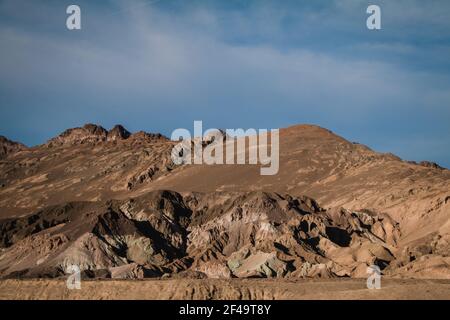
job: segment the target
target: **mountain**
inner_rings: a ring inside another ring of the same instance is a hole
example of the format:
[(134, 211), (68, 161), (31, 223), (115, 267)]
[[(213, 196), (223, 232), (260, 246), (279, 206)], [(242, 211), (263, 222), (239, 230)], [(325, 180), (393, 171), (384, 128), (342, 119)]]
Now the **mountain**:
[(278, 175), (261, 176), (258, 165), (174, 165), (170, 156), (176, 143), (159, 134), (140, 132), (132, 134), (119, 125), (108, 131), (100, 126), (89, 124), (79, 128), (69, 129), (42, 145), (30, 148), (20, 145), (5, 152), (0, 162), (0, 228), (1, 232), (0, 275), (4, 277), (55, 277), (63, 275), (70, 263), (81, 266), (85, 276), (123, 278), (156, 277), (206, 277), (215, 278), (282, 277), (286, 278), (317, 277), (366, 277), (367, 265), (377, 264), (387, 276), (399, 277), (450, 278), (450, 171), (428, 162), (416, 163), (404, 161), (392, 154), (380, 154), (363, 145), (350, 142), (326, 129), (309, 125), (299, 125), (280, 130), (280, 162)]
[(20, 143), (12, 141), (3, 136), (0, 135), (0, 159), (6, 158), (9, 155), (22, 150), (26, 149), (26, 146)]

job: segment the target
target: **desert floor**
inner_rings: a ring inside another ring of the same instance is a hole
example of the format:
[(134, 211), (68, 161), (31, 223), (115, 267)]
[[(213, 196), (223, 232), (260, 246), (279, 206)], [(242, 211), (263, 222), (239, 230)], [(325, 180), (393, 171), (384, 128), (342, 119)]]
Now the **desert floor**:
[(201, 299), (343, 299), (445, 299), (450, 300), (450, 280), (382, 279), (381, 289), (367, 289), (365, 279), (313, 280), (258, 280), (254, 279), (242, 280), (237, 279), (229, 280), (204, 280), (179, 279), (175, 280), (88, 280), (82, 281), (80, 290), (68, 290), (64, 280), (0, 280), (0, 299)]

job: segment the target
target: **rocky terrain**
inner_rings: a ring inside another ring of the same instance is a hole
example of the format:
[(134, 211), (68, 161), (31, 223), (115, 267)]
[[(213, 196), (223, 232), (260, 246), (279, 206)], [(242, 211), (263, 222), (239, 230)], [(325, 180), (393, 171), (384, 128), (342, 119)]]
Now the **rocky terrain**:
[(282, 300), (318, 300), (322, 299), (331, 300), (354, 300), (358, 299), (371, 300), (381, 300), (385, 299), (394, 300), (449, 300), (450, 283), (446, 280), (398, 279), (383, 279), (380, 290), (368, 290), (363, 279), (332, 279), (301, 279), (297, 280), (273, 279), (176, 279), (159, 280), (148, 279), (144, 281), (128, 280), (86, 280), (82, 281), (80, 290), (69, 290), (64, 280), (56, 279), (28, 279), (24, 280), (10, 279), (0, 281), (0, 299), (66, 300), (87, 299), (122, 299), (140, 300), (144, 299), (159, 300), (181, 299), (208, 300)]
[(367, 266), (375, 264), (388, 277), (450, 279), (450, 171), (430, 162), (415, 163), (404, 161), (394, 155), (377, 153), (362, 145), (350, 142), (321, 127), (303, 125), (282, 129), (280, 133), (280, 172), (273, 176), (261, 176), (257, 165), (173, 165), (170, 155), (174, 142), (159, 134), (131, 133), (119, 125), (109, 131), (97, 125), (88, 124), (83, 127), (70, 129), (42, 145), (29, 148), (2, 137), (0, 143), (0, 278), (53, 278), (64, 277), (70, 265), (79, 265), (84, 278), (134, 279), (139, 278), (184, 279), (276, 278), (295, 281), (305, 278), (366, 278)]
[(9, 154), (15, 153), (18, 151), (26, 149), (27, 148), (23, 144), (12, 141), (3, 136), (0, 135), (0, 159), (6, 158)]

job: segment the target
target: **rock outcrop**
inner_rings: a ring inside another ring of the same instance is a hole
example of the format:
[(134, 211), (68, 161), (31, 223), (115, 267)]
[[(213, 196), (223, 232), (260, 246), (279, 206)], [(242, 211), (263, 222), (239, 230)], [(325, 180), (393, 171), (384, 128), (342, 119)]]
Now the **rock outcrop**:
[(12, 141), (3, 136), (0, 136), (0, 159), (4, 158), (10, 154), (12, 154), (19, 151), (27, 149), (28, 148), (24, 145), (20, 143)]
[(109, 141), (113, 141), (126, 139), (130, 137), (131, 133), (121, 125), (117, 125), (109, 131), (107, 135), (107, 140)]
[[(323, 209), (311, 198), (260, 192), (210, 193), (190, 193), (182, 194), (171, 191), (154, 191), (136, 198), (101, 202), (79, 202), (45, 208), (29, 216), (0, 220), (1, 241), (0, 272), (1, 277), (62, 277), (71, 265), (77, 265), (86, 275), (117, 278), (172, 277), (198, 277), (200, 273), (209, 278), (247, 278), (360, 277), (364, 277), (367, 266), (375, 264), (385, 271), (402, 266), (391, 263), (396, 260), (392, 251), (400, 232), (398, 226), (388, 216), (343, 210), (332, 212)], [(386, 230), (396, 237), (386, 236)]]

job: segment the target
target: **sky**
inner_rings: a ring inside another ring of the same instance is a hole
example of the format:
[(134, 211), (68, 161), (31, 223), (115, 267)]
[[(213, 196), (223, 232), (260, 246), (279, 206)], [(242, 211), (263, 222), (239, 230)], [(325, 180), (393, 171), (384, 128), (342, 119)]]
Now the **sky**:
[[(119, 123), (131, 131), (160, 132), (169, 136), (175, 128), (193, 129), (193, 120), (202, 120), (205, 128), (280, 128), (302, 123), (316, 124), (329, 129), (351, 141), (360, 142), (379, 152), (391, 152), (407, 160), (430, 160), (450, 168), (450, 2), (446, 0), (398, 0), (394, 1), (322, 0), (275, 1), (263, 0), (154, 0), (142, 1), (108, 0), (102, 1), (70, 0), (0, 0), (0, 134), (30, 146), (42, 143), (66, 129), (96, 122), (108, 129)], [(81, 30), (67, 30), (66, 25), (66, 7), (75, 3), (81, 7)], [(381, 7), (381, 30), (368, 30), (366, 26), (367, 8), (371, 3)]]

